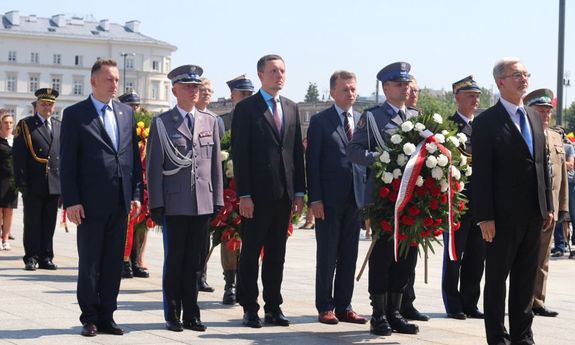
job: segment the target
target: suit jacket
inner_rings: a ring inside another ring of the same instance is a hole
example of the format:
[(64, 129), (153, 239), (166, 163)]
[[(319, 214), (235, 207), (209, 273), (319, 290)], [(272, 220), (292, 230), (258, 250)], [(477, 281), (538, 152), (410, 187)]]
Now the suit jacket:
[[(112, 206), (120, 204), (122, 196), (126, 212), (130, 211), (130, 201), (135, 200), (142, 201), (142, 173), (135, 120), (132, 109), (126, 105), (114, 100), (112, 106), (116, 119), (118, 130), (118, 151), (114, 146), (105, 129), (99, 115), (90, 98), (64, 109), (60, 141), (61, 175), (62, 193), (64, 208), (78, 204), (83, 205), (87, 217), (100, 214), (108, 214)], [(117, 185), (120, 178), (122, 185)]]
[(532, 131), (534, 153), (532, 157), (526, 144), (519, 130), (513, 122), (500, 101), (473, 120), (473, 135), (472, 140), (473, 150), (473, 211), (476, 221), (494, 220), (518, 223), (529, 217), (536, 219), (546, 219), (549, 210), (553, 209), (548, 181), (547, 161), (545, 151), (545, 138), (541, 120), (539, 116), (528, 111), (527, 115)]
[[(223, 206), (223, 189), (222, 168), (220, 152), (220, 142), (218, 122), (216, 116), (196, 109), (194, 116), (193, 135), (190, 131), (178, 109), (175, 106), (172, 110), (162, 113), (153, 119), (147, 146), (147, 152), (146, 156), (149, 205), (149, 209), (163, 207), (166, 215), (185, 215), (192, 216), (210, 214), (214, 212), (214, 206)], [(160, 134), (157, 129), (159, 120), (164, 125), (168, 139), (181, 155), (185, 155), (191, 151), (194, 162), (191, 166), (183, 168), (173, 175), (165, 175), (163, 171), (175, 169), (176, 165), (168, 158), (165, 150), (172, 150), (172, 146), (163, 148), (160, 142)], [(192, 186), (192, 178), (196, 180)]]
[[(472, 165), (472, 144), (471, 140), (472, 136), (472, 126), (463, 120), (457, 112), (448, 119), (454, 122), (458, 128), (458, 132), (467, 135), (467, 141), (464, 147), (460, 146), (459, 148), (463, 155), (468, 156), (468, 164)], [(469, 202), (468, 206), (470, 210), (472, 206), (472, 186), (471, 181), (473, 176), (469, 176), (466, 183), (465, 188), (462, 193), (468, 198)]]
[[(362, 115), (356, 127), (351, 141), (347, 147), (346, 152), (347, 156), (350, 161), (359, 165), (368, 167), (366, 170), (367, 179), (363, 205), (368, 205), (372, 203), (375, 191), (375, 174), (371, 174), (369, 167), (373, 164), (377, 156), (375, 154), (378, 146), (373, 135), (374, 131), (379, 131), (385, 141), (391, 137), (396, 132), (403, 122), (401, 118), (389, 104), (386, 102), (381, 105), (366, 110)], [(377, 129), (371, 127), (366, 118), (368, 113), (372, 114), (377, 125)], [(418, 115), (417, 109), (408, 108), (406, 112), (406, 119)]]
[(551, 181), (552, 197), (554, 208), (554, 219), (558, 221), (558, 212), (569, 212), (569, 207), (568, 192), (569, 194), (567, 172), (565, 162), (565, 150), (563, 144), (562, 136), (558, 133), (550, 129), (547, 130), (547, 148), (549, 153), (549, 157), (551, 172)]
[[(334, 207), (345, 205), (353, 191), (358, 207), (362, 207), (365, 189), (365, 167), (351, 163), (346, 156), (346, 148), (349, 142), (340, 118), (335, 106), (331, 107), (311, 117), (307, 135), (308, 145), (306, 153), (306, 165), (308, 189), (308, 202), (322, 201), (325, 206)], [(360, 116), (356, 111), (354, 115)]]
[[(25, 118), (20, 121), (17, 126), (17, 134), (14, 139), (13, 156), (14, 169), (16, 185), (20, 190), (42, 196), (47, 195), (59, 195), (61, 190), (60, 185), (60, 172), (59, 145), (61, 125), (60, 120), (51, 116), (52, 135), (39, 116), (41, 115), (36, 114)], [(32, 149), (37, 158), (48, 160), (47, 164), (39, 162), (33, 158), (32, 153), (26, 143), (25, 138), (25, 132), (23, 128), (25, 122), (29, 130)]]
[(298, 107), (294, 102), (284, 97), (280, 97), (283, 114), (283, 126), (282, 135), (278, 134), (274, 123), (273, 116), (261, 93), (257, 92), (236, 105), (233, 116), (232, 127), (232, 148), (234, 163), (234, 173), (238, 197), (250, 195), (254, 201), (278, 200), (286, 194), (292, 201), (295, 193), (305, 193), (305, 179), (303, 149)]

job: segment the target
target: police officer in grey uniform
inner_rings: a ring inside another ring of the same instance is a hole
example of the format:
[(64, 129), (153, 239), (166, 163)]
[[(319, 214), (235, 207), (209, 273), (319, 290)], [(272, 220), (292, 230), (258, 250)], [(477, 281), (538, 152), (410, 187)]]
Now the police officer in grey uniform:
[[(368, 287), (373, 310), (370, 322), (370, 332), (377, 335), (390, 335), (393, 330), (399, 333), (416, 334), (419, 330), (417, 325), (409, 323), (402, 316), (399, 311), (403, 293), (411, 272), (414, 268), (417, 248), (410, 248), (406, 257), (399, 257), (397, 263), (394, 259), (394, 248), (389, 233), (383, 233), (374, 245), (369, 261), (369, 280)], [(388, 138), (396, 132), (401, 124), (408, 118), (417, 115), (417, 111), (406, 107), (405, 102), (410, 94), (409, 77), (410, 65), (405, 62), (397, 62), (384, 67), (377, 75), (377, 79), (381, 81), (386, 100), (383, 104), (366, 110), (359, 120), (351, 141), (347, 147), (347, 157), (354, 163), (369, 167), (373, 164), (379, 154), (376, 150), (377, 144), (373, 134), (377, 131), (381, 134), (383, 138)], [(365, 205), (372, 205), (375, 177), (368, 167), (368, 178), (365, 195)], [(369, 121), (370, 117), (375, 120), (375, 126)]]
[[(157, 223), (163, 225), (164, 257), (163, 295), (166, 326), (168, 330), (179, 332), (184, 328), (202, 332), (207, 328), (202, 324), (197, 299), (198, 294), (197, 279), (197, 272), (201, 271), (200, 264), (200, 257), (208, 235), (210, 217), (217, 207), (223, 207), (222, 169), (220, 153), (220, 140), (216, 116), (198, 110), (195, 106), (199, 96), (200, 77), (203, 71), (200, 67), (193, 65), (184, 65), (173, 70), (167, 75), (173, 84), (172, 91), (177, 100), (177, 105), (172, 109), (157, 116), (152, 122), (147, 150), (147, 173), (149, 204), (152, 219)], [(181, 323), (180, 315), (183, 310), (183, 318)]]

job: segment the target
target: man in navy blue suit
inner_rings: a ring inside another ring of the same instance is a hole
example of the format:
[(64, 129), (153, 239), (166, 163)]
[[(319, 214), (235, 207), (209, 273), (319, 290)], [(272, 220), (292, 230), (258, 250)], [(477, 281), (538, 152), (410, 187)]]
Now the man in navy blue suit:
[(61, 134), (61, 184), (63, 203), (70, 221), (77, 225), (77, 242), (79, 258), (77, 297), (82, 312), (80, 317), (83, 327), (81, 334), (85, 336), (95, 336), (97, 332), (122, 335), (124, 331), (113, 321), (113, 313), (117, 308), (117, 298), (120, 284), (128, 214), (131, 209), (136, 216), (140, 209), (142, 174), (137, 139), (135, 121), (131, 107), (114, 100), (118, 89), (119, 73), (116, 62), (112, 60), (97, 60), (91, 71), (92, 93), (90, 97), (65, 109), (63, 115)]
[[(355, 74), (345, 71), (337, 71), (330, 77), (330, 94), (335, 102), (333, 106), (315, 115), (311, 119), (307, 134), (308, 146), (306, 153), (306, 165), (309, 191), (308, 198), (310, 206), (316, 219), (316, 305), (319, 322), (329, 324), (336, 324), (340, 321), (365, 324), (368, 320), (354, 312), (351, 305), (354, 286), (354, 277), (356, 265), (360, 227), (360, 218), (358, 201), (362, 204), (364, 188), (361, 169), (346, 158), (346, 147), (351, 139), (355, 124), (361, 115), (352, 108), (357, 96)], [(355, 189), (361, 194), (356, 196)]]

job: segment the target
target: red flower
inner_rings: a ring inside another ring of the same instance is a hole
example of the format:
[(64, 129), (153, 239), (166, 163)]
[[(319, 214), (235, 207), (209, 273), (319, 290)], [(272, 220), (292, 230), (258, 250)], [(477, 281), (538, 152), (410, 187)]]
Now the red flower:
[(441, 203), (444, 204), (447, 202), (448, 198), (446, 193), (442, 193), (444, 194), (441, 194)]
[(423, 225), (426, 227), (430, 227), (434, 225), (435, 223), (433, 219), (434, 218), (429, 217), (425, 217), (423, 221)]
[(232, 219), (232, 223), (233, 225), (237, 225), (241, 224), (241, 217), (238, 215)]
[(433, 233), (434, 236), (436, 237), (442, 235), (444, 230), (440, 228), (438, 229), (436, 229)]
[(454, 230), (455, 231), (459, 230), (461, 226), (461, 223), (459, 222), (454, 222), (452, 226)]
[(426, 192), (425, 188), (421, 187), (416, 187), (415, 189), (415, 193), (419, 198), (423, 198), (424, 197)]
[(146, 221), (146, 227), (149, 228), (153, 228), (155, 225), (154, 221), (150, 218), (149, 217)]
[(453, 188), (455, 191), (459, 191), (460, 187), (460, 185), (459, 181), (455, 180), (455, 182), (453, 184)]
[(431, 191), (431, 195), (436, 198), (440, 196), (441, 192), (441, 189), (438, 187), (434, 186), (429, 190)]
[(384, 186), (381, 186), (379, 190), (379, 196), (383, 199), (384, 199), (389, 195), (390, 191), (389, 189)]
[(421, 231), (422, 238), (423, 237), (430, 237), (432, 233), (432, 231), (430, 230), (425, 230)]
[(240, 249), (241, 247), (242, 242), (240, 238), (235, 237), (231, 239), (226, 243), (226, 248), (231, 251), (235, 251)]
[(392, 186), (395, 191), (399, 190), (400, 185), (401, 181), (398, 177), (397, 179), (392, 180), (391, 186), (392, 184)]
[(408, 236), (406, 234), (400, 233), (399, 233), (397, 237), (399, 241), (404, 241), (408, 239)]
[(401, 223), (405, 225), (409, 226), (413, 225), (415, 221), (414, 218), (411, 217), (406, 215), (403, 215), (401, 218)]
[(460, 211), (463, 211), (465, 207), (465, 203), (464, 201), (460, 201), (459, 203), (459, 207), (458, 207)]
[(396, 201), (398, 196), (398, 192), (395, 190), (391, 192), (388, 198), (391, 202), (395, 202)]
[(418, 246), (418, 242), (417, 241), (413, 241), (409, 243), (409, 246), (412, 247), (416, 247)]
[(431, 176), (426, 176), (428, 177), (425, 177), (423, 186), (428, 189), (431, 190), (432, 188), (436, 186), (436, 184), (434, 180)]
[(387, 232), (391, 232), (392, 231), (392, 227), (390, 223), (388, 221), (384, 220), (383, 219), (380, 223), (380, 225), (383, 231)]
[(439, 206), (439, 201), (437, 199), (433, 199), (430, 201), (429, 208), (433, 210), (437, 210)]
[(233, 228), (229, 227), (222, 233), (222, 234), (220, 238), (221, 241), (224, 242), (231, 240), (234, 235), (235, 231)]
[(408, 213), (412, 216), (416, 216), (420, 214), (421, 210), (417, 207), (414, 205), (408, 209)]
[(438, 219), (435, 219), (434, 225), (437, 226), (441, 225), (442, 221), (442, 219), (440, 218), (436, 218)]

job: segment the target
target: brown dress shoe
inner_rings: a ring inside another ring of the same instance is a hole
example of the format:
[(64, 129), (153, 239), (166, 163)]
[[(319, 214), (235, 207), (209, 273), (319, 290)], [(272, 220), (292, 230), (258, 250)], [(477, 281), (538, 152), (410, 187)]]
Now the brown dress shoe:
[(318, 321), (321, 323), (328, 324), (337, 324), (339, 321), (337, 317), (335, 315), (333, 311), (329, 310), (327, 311), (321, 312), (318, 317)]
[(81, 335), (87, 337), (92, 337), (96, 336), (97, 332), (97, 328), (95, 324), (89, 323), (85, 323), (82, 328)]
[(346, 310), (345, 312), (341, 313), (337, 313), (335, 314), (338, 319), (342, 322), (352, 323), (363, 324), (367, 323), (367, 319), (361, 316), (354, 311), (352, 310)]

